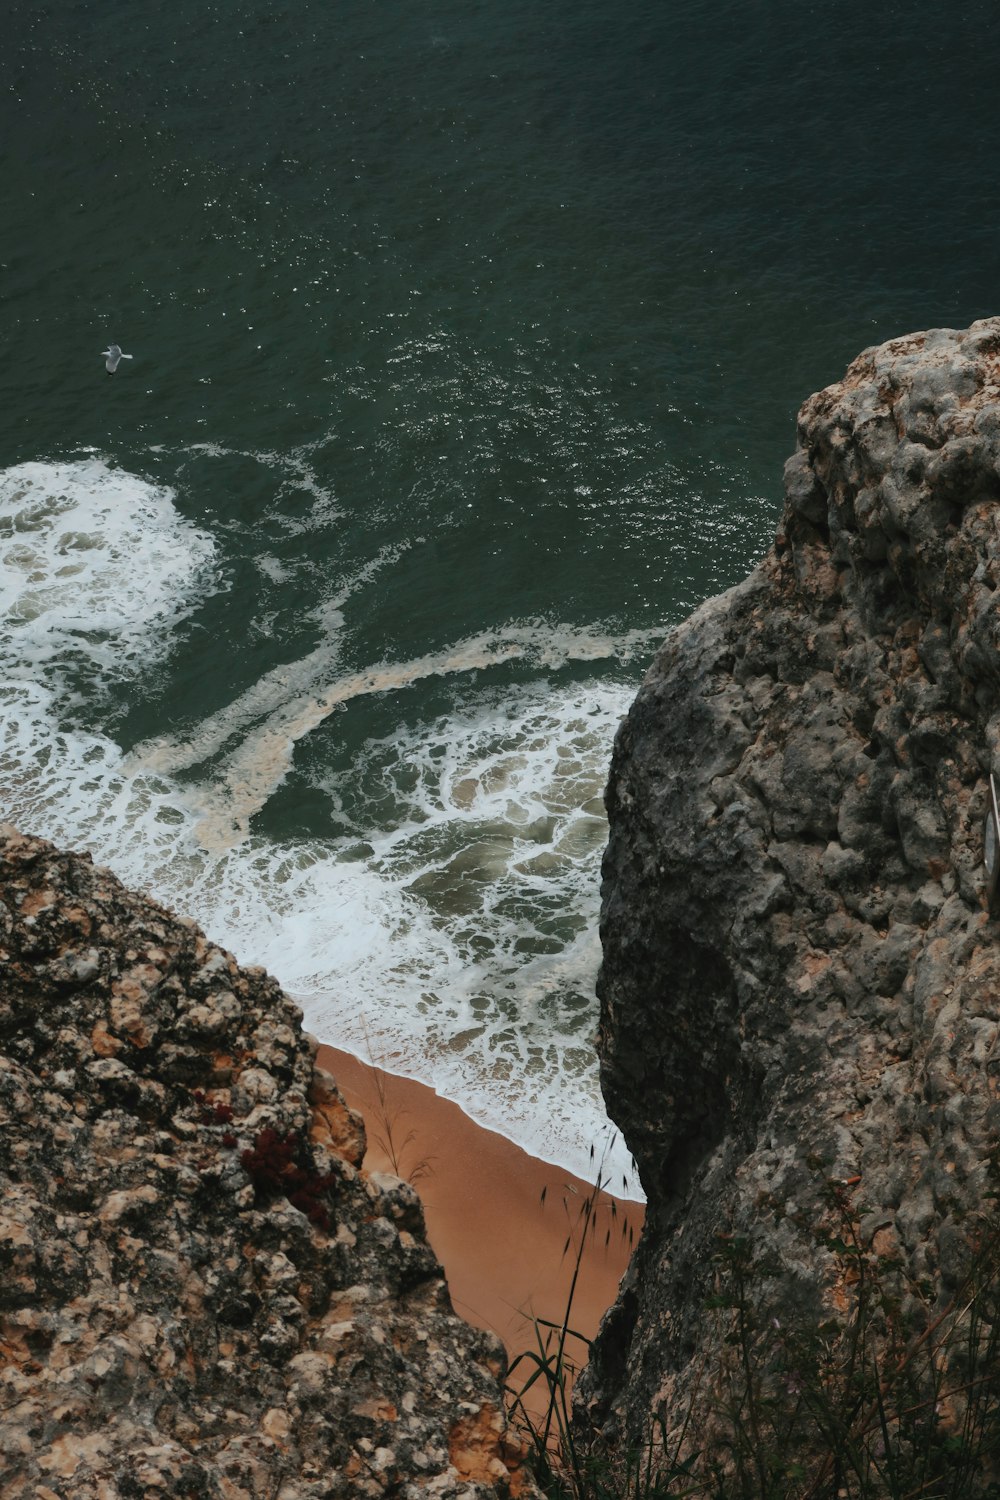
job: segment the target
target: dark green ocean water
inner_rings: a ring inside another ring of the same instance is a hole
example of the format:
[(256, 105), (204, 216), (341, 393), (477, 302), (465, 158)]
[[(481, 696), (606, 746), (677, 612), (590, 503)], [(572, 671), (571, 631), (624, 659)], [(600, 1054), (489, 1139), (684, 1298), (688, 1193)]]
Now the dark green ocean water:
[[(743, 577), (771, 540), (797, 406), (867, 345), (922, 326), (959, 326), (998, 310), (998, 13), (994, 5), (725, 3), (403, 0), (59, 0), (47, 6), (13, 0), (0, 19), (0, 272), (5, 352), (0, 384), (0, 810), (26, 828), (78, 845), (200, 920), (247, 961), (265, 961), (300, 999), (317, 1034), (435, 1083), (487, 1121), (564, 1164), (583, 1168), (602, 1119), (592, 1050), (602, 789), (613, 733), (658, 639), (702, 599)], [(133, 356), (110, 379), (99, 354), (112, 340)]]

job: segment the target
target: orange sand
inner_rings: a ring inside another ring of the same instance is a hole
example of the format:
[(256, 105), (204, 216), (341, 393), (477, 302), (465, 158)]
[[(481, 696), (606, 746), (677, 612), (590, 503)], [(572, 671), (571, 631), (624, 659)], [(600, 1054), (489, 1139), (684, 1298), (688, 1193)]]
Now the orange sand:
[[(534, 1158), (502, 1136), (476, 1125), (459, 1107), (420, 1083), (375, 1069), (338, 1050), (323, 1045), (316, 1061), (334, 1076), (348, 1103), (364, 1115), (369, 1139), (365, 1167), (413, 1179), (423, 1201), (429, 1240), (444, 1268), (456, 1311), (470, 1323), (497, 1332), (512, 1356), (534, 1344), (531, 1317), (562, 1321), (574, 1265), (584, 1202), (591, 1189), (578, 1178)], [(590, 1339), (615, 1295), (629, 1258), (630, 1228), (636, 1241), (643, 1218), (643, 1206), (601, 1194), (596, 1211), (595, 1230), (584, 1251), (572, 1309), (571, 1326)], [(570, 1346), (573, 1357), (583, 1363), (585, 1350)], [(397, 1165), (390, 1159), (389, 1134)]]

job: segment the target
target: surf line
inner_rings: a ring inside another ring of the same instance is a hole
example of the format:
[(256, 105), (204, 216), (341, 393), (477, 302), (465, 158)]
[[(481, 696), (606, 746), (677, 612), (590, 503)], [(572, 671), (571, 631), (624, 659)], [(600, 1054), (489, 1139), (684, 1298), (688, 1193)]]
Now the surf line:
[[(189, 737), (152, 739), (136, 747), (127, 759), (128, 770), (168, 773), (203, 763), (260, 713), (267, 715), (191, 796), (199, 816), (194, 832), (205, 850), (217, 854), (247, 839), (250, 824), (292, 768), (295, 744), (333, 713), (360, 697), (401, 689), (432, 676), (446, 676), (484, 669), (515, 659), (533, 659), (550, 669), (571, 660), (627, 659), (659, 639), (659, 634), (634, 630), (617, 637), (595, 635), (571, 626), (518, 626), (500, 634), (481, 633), (449, 649), (402, 663), (386, 664), (340, 678), (317, 694), (300, 691), (335, 654), (331, 645), (321, 646), (297, 662), (274, 670), (234, 702), (216, 713)], [(289, 695), (277, 705), (283, 690)]]

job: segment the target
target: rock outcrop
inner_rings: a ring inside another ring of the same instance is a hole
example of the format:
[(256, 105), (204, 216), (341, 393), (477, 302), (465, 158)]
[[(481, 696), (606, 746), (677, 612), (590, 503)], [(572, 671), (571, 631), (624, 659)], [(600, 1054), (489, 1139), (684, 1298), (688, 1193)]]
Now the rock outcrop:
[(338, 1496), (488, 1497), (536, 1494), (502, 1416), (502, 1346), (454, 1316), (441, 1270), (424, 1236), (420, 1201), (407, 1183), (363, 1174), (364, 1131), (328, 1076), (314, 1067), (315, 1044), (301, 1031), (301, 1013), (262, 970), (243, 969), (190, 924), (124, 889), (108, 872), (5, 827), (0, 830), (0, 1385), (0, 1491), (11, 1500), (110, 1500), (167, 1496), (191, 1500), (332, 1500)]
[(581, 1388), (579, 1411), (611, 1435), (641, 1447), (658, 1412), (676, 1433), (733, 1325), (719, 1314), (720, 1276), (734, 1235), (755, 1275), (748, 1294), (779, 1323), (845, 1310), (860, 1273), (890, 1278), (898, 1316), (926, 1328), (960, 1288), (983, 1214), (994, 1201), (1000, 1067), (1000, 928), (984, 909), (983, 830), (989, 772), (1000, 768), (1000, 320), (905, 337), (861, 354), (841, 381), (807, 400), (799, 415), (799, 448), (786, 467), (784, 519), (771, 552), (744, 584), (705, 604), (665, 641), (618, 736), (607, 796), (611, 835), (604, 869), (600, 1049), (605, 1097), (636, 1158), (649, 1201), (644, 1239)]

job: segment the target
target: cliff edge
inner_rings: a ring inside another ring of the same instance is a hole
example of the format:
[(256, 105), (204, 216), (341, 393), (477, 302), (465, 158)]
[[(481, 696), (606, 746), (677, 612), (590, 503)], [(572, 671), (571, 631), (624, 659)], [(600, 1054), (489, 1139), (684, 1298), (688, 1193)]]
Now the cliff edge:
[[(940, 1371), (952, 1360), (943, 1333), (956, 1325), (996, 1192), (1000, 1058), (1000, 929), (985, 911), (983, 863), (988, 777), (1000, 764), (1000, 319), (989, 318), (966, 330), (921, 332), (863, 352), (840, 381), (810, 398), (799, 413), (797, 450), (786, 466), (784, 519), (770, 554), (742, 585), (706, 603), (666, 640), (618, 734), (607, 795), (610, 831), (603, 882), (600, 1052), (605, 1099), (635, 1156), (650, 1203), (641, 1246), (579, 1390), (579, 1420), (635, 1450), (648, 1443), (654, 1418), (682, 1454), (715, 1422), (732, 1462), (734, 1413), (725, 1414), (719, 1372), (738, 1348), (748, 1378), (790, 1410), (803, 1396), (788, 1329), (827, 1329), (829, 1370), (857, 1332), (861, 1297), (876, 1286), (868, 1337), (876, 1370), (883, 1351), (932, 1350)], [(961, 1422), (976, 1377), (955, 1375), (933, 1414), (934, 1423)]]
[(315, 1044), (301, 1030), (301, 1013), (261, 969), (243, 969), (199, 932), (82, 858), (0, 826), (0, 1425), (0, 1488), (4, 1496), (48, 1500), (261, 1500), (311, 1500), (390, 1495), (403, 1500), (467, 1500), (538, 1494), (506, 1429), (501, 1394), (503, 1347), (455, 1317), (440, 1267), (425, 1239), (420, 1201), (406, 1182), (363, 1174), (364, 1128), (314, 1061)]

